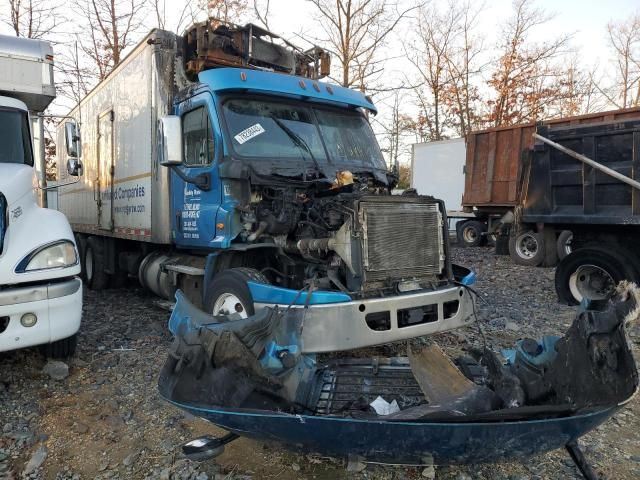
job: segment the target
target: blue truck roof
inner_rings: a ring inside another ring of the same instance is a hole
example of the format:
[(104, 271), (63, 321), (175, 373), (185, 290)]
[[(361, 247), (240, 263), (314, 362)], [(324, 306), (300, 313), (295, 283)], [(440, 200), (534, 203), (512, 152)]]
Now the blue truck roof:
[(291, 96), (302, 99), (328, 104), (340, 104), (364, 108), (376, 114), (377, 109), (371, 100), (361, 92), (299, 76), (249, 69), (232, 68), (218, 68), (200, 72), (198, 76), (200, 82), (206, 84), (215, 92), (238, 91), (246, 91), (265, 94)]

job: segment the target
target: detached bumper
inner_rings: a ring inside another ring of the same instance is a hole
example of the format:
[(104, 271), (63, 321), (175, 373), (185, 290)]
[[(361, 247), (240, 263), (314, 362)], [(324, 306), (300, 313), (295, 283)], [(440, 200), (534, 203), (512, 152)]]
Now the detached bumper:
[[(15, 287), (0, 291), (0, 351), (4, 351), (44, 344), (67, 338), (75, 334), (79, 330), (82, 311), (82, 281), (76, 277), (66, 281), (25, 287)], [(37, 322), (32, 327), (26, 327), (21, 324), (21, 317), (27, 313), (31, 313), (37, 316)]]
[[(363, 300), (311, 305), (305, 314), (302, 336), (303, 351), (309, 353), (340, 351), (371, 346), (433, 334), (465, 326), (472, 321), (474, 301), (469, 292), (462, 286), (451, 286), (431, 291), (422, 291), (388, 297)], [(256, 303), (256, 309), (274, 304)]]

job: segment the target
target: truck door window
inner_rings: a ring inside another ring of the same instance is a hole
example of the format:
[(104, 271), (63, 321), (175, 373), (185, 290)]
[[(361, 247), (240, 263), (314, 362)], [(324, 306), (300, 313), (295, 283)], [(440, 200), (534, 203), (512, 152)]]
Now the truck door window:
[(186, 166), (202, 166), (210, 164), (213, 160), (214, 156), (214, 147), (213, 130), (210, 123), (208, 113), (206, 107), (200, 107), (185, 114), (182, 118), (184, 162)]
[(33, 160), (30, 136), (28, 122), (26, 113), (16, 110), (0, 109), (0, 163), (18, 163), (33, 166)]

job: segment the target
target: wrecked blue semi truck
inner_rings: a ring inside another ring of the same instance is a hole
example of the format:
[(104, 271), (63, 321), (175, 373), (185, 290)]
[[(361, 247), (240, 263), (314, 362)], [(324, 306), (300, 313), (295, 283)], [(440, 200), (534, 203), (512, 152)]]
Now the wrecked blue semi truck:
[(59, 176), (78, 175), (81, 181), (59, 189), (58, 206), (70, 219), (80, 247), (87, 287), (97, 289), (120, 285), (129, 276), (136, 276), (142, 285), (171, 302), (177, 288), (206, 313), (251, 316), (263, 305), (309, 305), (305, 323), (307, 351), (335, 351), (411, 338), (464, 326), (472, 320), (473, 300), (465, 285), (473, 279), (450, 263), (444, 203), (428, 196), (390, 195), (399, 178), (385, 163), (367, 118), (377, 112), (369, 96), (317, 80), (328, 73), (328, 54), (317, 48), (303, 52), (256, 26), (216, 26), (214, 21), (193, 26), (184, 36), (153, 30), (69, 115), (74, 118), (59, 127), (60, 140), (68, 138), (76, 154)]
[[(565, 447), (586, 478), (597, 478), (577, 445), (578, 438), (600, 425), (630, 400), (638, 389), (638, 373), (625, 329), (638, 320), (640, 291), (635, 286), (623, 285), (613, 301), (594, 302), (580, 311), (564, 336), (519, 340), (514, 349), (499, 355), (486, 348), (471, 351), (454, 363), (436, 344), (407, 345), (408, 357), (388, 358), (343, 358), (325, 361), (304, 352), (305, 309), (262, 309), (251, 317), (209, 316), (190, 304), (180, 292), (168, 325), (175, 338), (159, 379), (159, 391), (170, 403), (231, 432), (223, 438), (203, 437), (183, 445), (184, 454), (193, 459), (202, 459), (221, 454), (225, 444), (241, 435), (294, 449), (341, 457), (350, 455), (377, 462), (455, 464), (494, 462), (511, 458), (522, 458)], [(396, 407), (390, 411), (378, 411), (379, 396)]]

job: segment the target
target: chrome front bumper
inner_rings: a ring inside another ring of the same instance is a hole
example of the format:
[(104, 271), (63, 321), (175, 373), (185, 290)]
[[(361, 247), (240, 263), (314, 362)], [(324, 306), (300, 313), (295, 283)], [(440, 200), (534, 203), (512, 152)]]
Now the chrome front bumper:
[[(433, 334), (469, 325), (473, 318), (474, 301), (470, 293), (464, 287), (452, 286), (432, 291), (423, 291), (390, 297), (311, 306), (305, 314), (303, 325), (302, 338), (303, 351), (309, 353), (332, 352), (372, 346)], [(370, 326), (375, 318), (386, 318), (384, 329), (375, 329)], [(407, 317), (413, 318), (416, 322), (407, 323)], [(420, 310), (424, 310), (425, 314), (422, 320)], [(267, 305), (256, 303), (256, 308)], [(454, 308), (457, 301), (457, 309)]]

